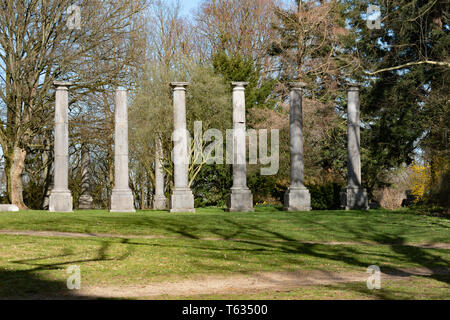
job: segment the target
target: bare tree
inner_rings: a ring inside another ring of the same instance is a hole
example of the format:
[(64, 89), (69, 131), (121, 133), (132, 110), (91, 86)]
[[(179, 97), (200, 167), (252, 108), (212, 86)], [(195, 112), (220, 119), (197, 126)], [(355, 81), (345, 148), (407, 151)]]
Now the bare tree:
[[(81, 10), (81, 25), (68, 25), (72, 12), (67, 10), (73, 2), (68, 0), (1, 0), (0, 6), (0, 141), (5, 159), (5, 169), (7, 180), (7, 194), (10, 202), (24, 209), (22, 176), (25, 166), (25, 160), (27, 153), (34, 149), (43, 147), (41, 136), (52, 131), (53, 109), (51, 105), (53, 100), (52, 85), (54, 80), (73, 80), (75, 84), (71, 92), (83, 94), (100, 90), (107, 85), (115, 84), (123, 74), (124, 67), (114, 62), (119, 58), (126, 66), (129, 61), (128, 48), (138, 32), (137, 15), (145, 8), (146, 0), (116, 0), (112, 1), (90, 0), (80, 0), (75, 2)], [(95, 68), (100, 61), (109, 68)]]
[(297, 0), (296, 5), (289, 8), (277, 7), (276, 12), (278, 19), (273, 25), (278, 34), (272, 45), (271, 54), (280, 57), (277, 71), (280, 71), (281, 80), (288, 81), (296, 80), (308, 83), (311, 88), (317, 89), (323, 93), (336, 89), (343, 71), (357, 65), (358, 60), (349, 52), (344, 52), (343, 39), (350, 33), (345, 28), (345, 21), (342, 15), (344, 8), (343, 4), (338, 0), (322, 1), (303, 1)]
[(208, 41), (210, 52), (224, 51), (231, 56), (237, 53), (241, 53), (254, 58), (254, 60), (261, 60), (267, 58), (267, 49), (271, 42), (274, 34), (271, 24), (275, 17), (274, 14), (275, 4), (279, 1), (271, 0), (205, 0), (201, 4), (196, 16), (196, 27), (198, 32)]

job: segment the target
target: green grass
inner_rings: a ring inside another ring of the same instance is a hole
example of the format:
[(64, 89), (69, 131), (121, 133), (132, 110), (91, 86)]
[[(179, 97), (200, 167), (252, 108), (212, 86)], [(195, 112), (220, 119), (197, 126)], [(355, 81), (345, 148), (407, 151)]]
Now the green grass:
[[(158, 297), (158, 299), (185, 300), (351, 300), (383, 299), (394, 300), (437, 300), (450, 300), (450, 289), (449, 285), (443, 282), (444, 277), (439, 280), (431, 278), (414, 276), (407, 280), (397, 280), (383, 281), (381, 289), (377, 290), (368, 290), (365, 283), (343, 283), (334, 285), (311, 286), (285, 291), (261, 292), (250, 294), (201, 295), (191, 296), (180, 296), (174, 297), (164, 296)], [(446, 276), (445, 279), (448, 284), (450, 281), (450, 277)]]
[[(368, 265), (379, 265), (383, 271), (405, 268), (449, 268), (450, 250), (440, 249), (425, 249), (407, 245), (407, 243), (425, 243), (440, 242), (449, 243), (449, 219), (421, 216), (406, 212), (373, 211), (367, 212), (352, 212), (334, 211), (287, 213), (265, 208), (253, 213), (226, 213), (217, 209), (204, 209), (195, 214), (172, 214), (165, 212), (140, 212), (133, 214), (108, 213), (104, 211), (77, 212), (68, 214), (29, 211), (17, 213), (0, 213), (0, 230), (37, 230), (92, 233), (108, 233), (120, 235), (161, 235), (178, 238), (158, 239), (131, 238), (124, 236), (120, 238), (73, 238), (0, 235), (0, 297), (43, 295), (64, 291), (67, 277), (66, 268), (70, 265), (78, 265), (82, 269), (82, 286), (109, 285), (135, 285), (156, 281), (179, 280), (206, 274), (227, 274), (269, 271), (290, 271), (310, 269), (318, 269), (328, 271), (357, 271), (364, 272)], [(345, 292), (349, 298), (355, 297), (364, 298), (359, 290), (360, 284), (311, 288), (303, 295), (301, 290), (279, 293), (261, 293), (246, 296), (250, 298), (277, 298), (282, 299), (316, 297), (324, 297), (333, 292)], [(391, 290), (387, 288), (383, 296), (372, 292), (366, 297), (393, 298), (412, 297), (413, 292), (420, 292), (419, 288)], [(307, 244), (300, 241), (327, 241), (371, 242), (375, 245), (339, 245)], [(434, 280), (448, 287), (449, 278), (442, 277)], [(436, 295), (442, 298), (448, 298), (441, 289)], [(214, 241), (204, 239), (209, 237), (230, 239)], [(393, 294), (399, 290), (404, 293)], [(423, 298), (434, 296), (427, 294)]]
[(92, 233), (104, 233), (130, 235), (157, 235), (197, 239), (209, 237), (260, 240), (309, 241), (343, 241), (389, 243), (430, 243), (441, 242), (450, 243), (450, 219), (422, 216), (406, 211), (386, 211), (382, 210), (368, 211), (320, 211), (287, 213), (270, 208), (257, 208), (256, 213), (226, 213), (219, 209), (198, 209), (196, 214), (170, 214), (166, 212), (150, 211), (142, 211), (134, 214), (114, 213), (103, 211), (80, 211), (73, 213), (51, 213), (44, 211), (25, 211), (18, 213), (0, 213), (0, 230), (35, 230)]

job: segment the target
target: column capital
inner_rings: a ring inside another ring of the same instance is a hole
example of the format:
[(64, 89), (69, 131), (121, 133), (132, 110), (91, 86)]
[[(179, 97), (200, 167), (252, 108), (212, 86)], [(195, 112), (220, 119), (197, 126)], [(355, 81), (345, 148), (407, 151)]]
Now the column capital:
[(54, 80), (53, 85), (57, 87), (57, 89), (62, 89), (62, 90), (66, 89), (73, 84), (72, 82), (64, 81), (55, 81)]
[(360, 90), (361, 84), (359, 83), (347, 83), (346, 88), (347, 86), (347, 92), (361, 91)]
[(245, 90), (245, 87), (250, 83), (248, 82), (233, 82), (235, 81), (231, 82), (231, 84), (233, 88), (233, 90)]
[(305, 89), (306, 87), (306, 83), (304, 82), (289, 82), (288, 85), (289, 89), (293, 90), (297, 90), (301, 91)]
[(191, 85), (190, 84), (189, 82), (171, 82), (170, 85), (171, 89), (175, 91), (181, 90), (185, 91), (187, 86)]

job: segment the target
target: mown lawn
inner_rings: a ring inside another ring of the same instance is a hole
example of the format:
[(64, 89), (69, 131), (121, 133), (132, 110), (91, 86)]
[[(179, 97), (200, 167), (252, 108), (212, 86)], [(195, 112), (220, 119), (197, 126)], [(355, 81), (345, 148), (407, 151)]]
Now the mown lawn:
[[(407, 245), (413, 243), (450, 243), (449, 220), (444, 218), (421, 216), (406, 211), (400, 212), (381, 211), (359, 212), (332, 211), (287, 213), (265, 208), (253, 213), (227, 213), (217, 209), (204, 209), (195, 214), (172, 214), (165, 212), (140, 212), (133, 214), (113, 214), (103, 211), (78, 212), (67, 214), (29, 211), (17, 213), (0, 213), (0, 230), (31, 230), (114, 234), (122, 237), (82, 238), (47, 237), (0, 235), (0, 297), (44, 295), (66, 290), (67, 266), (80, 265), (83, 286), (110, 285), (133, 285), (161, 281), (186, 279), (197, 275), (245, 273), (265, 271), (290, 271), (312, 269), (342, 272), (349, 271), (364, 271), (370, 265), (378, 265), (383, 270), (398, 270), (406, 268), (449, 268), (450, 250), (442, 249), (426, 249)], [(248, 298), (277, 298), (282, 299), (326, 296), (335, 292), (348, 292), (343, 296), (365, 298), (375, 297), (373, 293), (362, 296), (360, 285), (349, 284), (345, 285), (311, 288), (303, 295), (297, 292), (274, 294), (270, 293), (242, 296)], [(434, 278), (430, 286), (439, 288), (437, 295), (441, 298), (449, 299), (448, 290), (449, 277)], [(418, 294), (420, 290), (402, 288), (397, 296), (386, 287), (382, 298), (412, 298), (414, 292)], [(134, 238), (129, 235), (160, 235), (174, 238), (152, 239)], [(304, 241), (328, 242), (333, 241), (362, 243), (331, 245), (309, 243)]]
[(285, 212), (270, 208), (257, 208), (255, 213), (227, 213), (220, 209), (198, 209), (196, 214), (171, 214), (161, 211), (141, 211), (133, 214), (125, 213), (110, 213), (106, 211), (78, 211), (74, 213), (51, 213), (44, 211), (25, 211), (18, 213), (0, 213), (0, 230), (35, 230), (92, 233), (105, 233), (123, 235), (159, 235), (173, 237), (183, 237), (192, 239), (211, 238), (298, 241), (338, 241), (391, 243), (434, 243), (439, 242), (450, 243), (450, 219), (416, 215), (408, 211), (388, 211), (382, 210), (366, 211), (337, 211)]
[[(165, 295), (157, 298), (161, 300), (165, 299), (180, 300), (284, 300), (355, 300), (382, 299), (393, 300), (397, 299), (402, 300), (435, 300), (450, 299), (449, 286), (450, 276), (444, 277), (438, 280), (428, 277), (418, 277), (414, 276), (407, 280), (401, 280), (383, 281), (381, 290), (368, 290), (364, 282), (341, 283), (334, 285), (308, 286), (297, 289), (282, 291), (262, 292), (251, 294), (202, 295), (169, 297)], [(146, 297), (141, 298), (146, 300)]]

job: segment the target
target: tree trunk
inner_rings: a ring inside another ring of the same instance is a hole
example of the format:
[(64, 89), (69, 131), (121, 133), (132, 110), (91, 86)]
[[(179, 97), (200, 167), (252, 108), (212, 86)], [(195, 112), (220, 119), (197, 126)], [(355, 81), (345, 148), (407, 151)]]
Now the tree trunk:
[(143, 210), (145, 209), (145, 170), (141, 168), (141, 181), (140, 185), (141, 189), (140, 204), (140, 209)]
[(14, 147), (12, 154), (7, 156), (9, 161), (6, 161), (5, 170), (7, 181), (7, 185), (8, 197), (13, 205), (16, 205), (20, 210), (24, 210), (28, 209), (23, 200), (23, 188), (22, 175), (25, 165), (26, 151), (18, 147)]
[[(43, 156), (43, 161), (46, 165), (44, 170), (42, 176), (44, 179), (43, 183), (44, 187), (44, 190), (40, 206), (41, 210), (48, 210), (49, 202), (49, 198), (51, 190), (52, 180), (52, 164), (49, 160), (50, 156), (48, 151), (44, 151)], [(44, 142), (45, 146), (46, 142)]]

